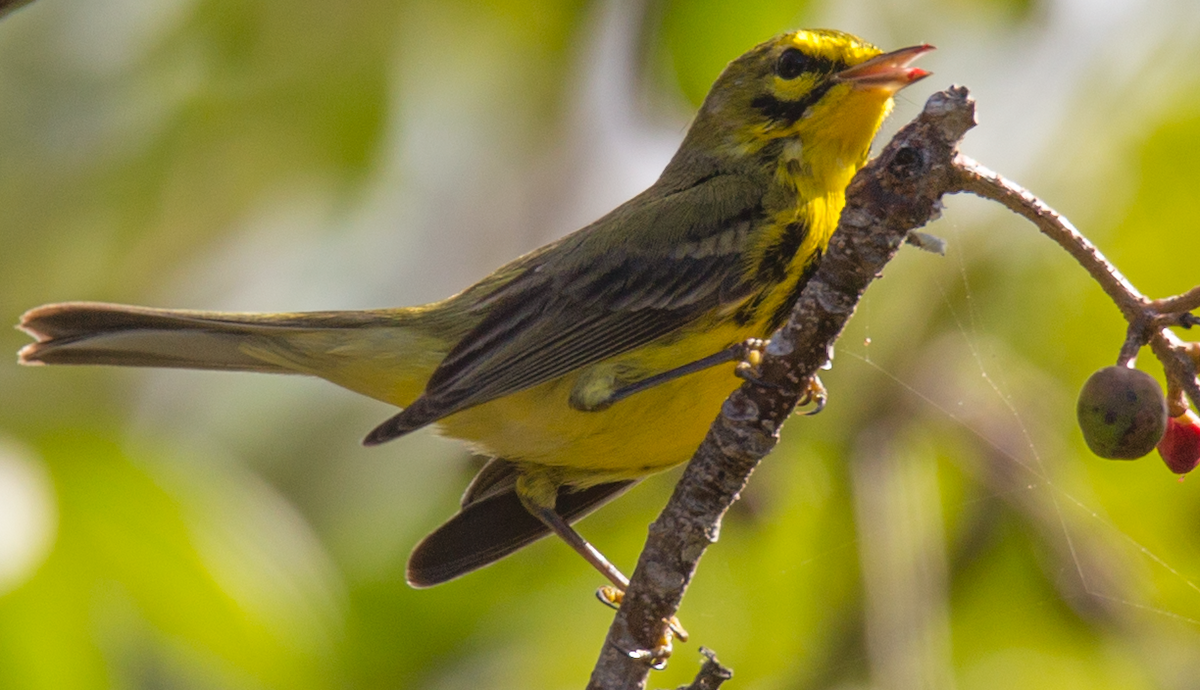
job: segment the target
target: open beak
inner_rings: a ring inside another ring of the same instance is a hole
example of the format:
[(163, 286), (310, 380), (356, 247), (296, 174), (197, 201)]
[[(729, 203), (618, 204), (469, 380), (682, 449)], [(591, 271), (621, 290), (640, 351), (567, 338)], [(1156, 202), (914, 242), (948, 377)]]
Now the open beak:
[(833, 76), (836, 80), (853, 84), (857, 89), (880, 90), (893, 94), (903, 88), (931, 74), (926, 70), (908, 66), (920, 56), (935, 49), (932, 45), (924, 44), (917, 46), (907, 47), (877, 56), (867, 61), (839, 72)]

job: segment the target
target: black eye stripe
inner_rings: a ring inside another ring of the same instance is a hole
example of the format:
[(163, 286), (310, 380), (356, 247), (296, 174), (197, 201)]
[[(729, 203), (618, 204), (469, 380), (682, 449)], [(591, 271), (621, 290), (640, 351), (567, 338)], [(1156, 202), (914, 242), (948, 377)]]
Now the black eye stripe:
[(786, 80), (794, 79), (802, 74), (815, 72), (823, 75), (830, 74), (837, 70), (839, 66), (835, 61), (823, 56), (815, 56), (807, 54), (796, 48), (787, 48), (782, 52), (775, 65), (775, 71), (778, 76)]
[(781, 100), (773, 95), (767, 94), (758, 96), (751, 101), (751, 106), (757, 109), (767, 118), (785, 125), (790, 125), (803, 116), (806, 110), (820, 100), (834, 84), (830, 79), (818, 85), (798, 100), (794, 101)]
[(767, 118), (784, 125), (790, 125), (802, 117), (807, 109), (819, 101), (835, 83), (828, 77), (848, 67), (842, 62), (822, 56), (815, 56), (790, 46), (781, 53), (774, 66), (776, 76), (789, 81), (804, 75), (810, 75), (815, 79), (815, 83), (809, 91), (796, 100), (784, 100), (772, 93), (760, 95), (751, 101), (751, 106), (757, 109)]

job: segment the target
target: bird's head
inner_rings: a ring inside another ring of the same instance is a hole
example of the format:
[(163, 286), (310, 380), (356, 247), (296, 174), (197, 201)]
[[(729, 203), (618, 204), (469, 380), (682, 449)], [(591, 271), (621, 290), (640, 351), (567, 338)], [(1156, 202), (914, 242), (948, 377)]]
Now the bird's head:
[(865, 160), (870, 143), (892, 106), (893, 94), (930, 73), (909, 64), (933, 46), (921, 45), (886, 53), (850, 34), (829, 30), (801, 30), (769, 39), (730, 63), (709, 92), (689, 134), (693, 146), (722, 157), (741, 159), (760, 152), (776, 157), (787, 151), (810, 162), (819, 155), (828, 166), (860, 166)]

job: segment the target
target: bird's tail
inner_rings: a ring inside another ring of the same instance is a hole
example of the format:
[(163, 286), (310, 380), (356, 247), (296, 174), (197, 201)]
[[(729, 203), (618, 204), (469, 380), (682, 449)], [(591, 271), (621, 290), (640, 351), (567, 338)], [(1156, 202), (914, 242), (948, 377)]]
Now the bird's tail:
[(402, 406), (414, 400), (453, 341), (453, 336), (431, 310), (421, 308), (347, 312), (317, 312), (286, 314), (248, 314), (155, 309), (99, 303), (78, 302), (46, 305), (24, 313), (18, 327), (38, 340), (18, 352), (21, 364), (89, 364), (308, 374), (318, 376), (361, 393)]

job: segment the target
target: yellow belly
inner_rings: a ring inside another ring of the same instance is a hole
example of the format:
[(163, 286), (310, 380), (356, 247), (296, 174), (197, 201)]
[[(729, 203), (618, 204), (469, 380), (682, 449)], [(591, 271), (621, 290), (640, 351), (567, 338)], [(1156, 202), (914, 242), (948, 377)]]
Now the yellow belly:
[[(725, 399), (741, 382), (734, 375), (734, 363), (727, 363), (670, 381), (636, 394), (601, 411), (579, 411), (567, 403), (580, 373), (574, 374), (462, 411), (438, 423), (443, 435), (464, 440), (481, 453), (541, 467), (555, 468), (561, 481), (578, 486), (642, 477), (688, 460), (701, 442)], [(650, 372), (665, 371), (715, 353), (751, 335), (729, 326), (692, 336), (670, 346), (651, 346), (621, 357), (619, 361)]]
[[(730, 318), (715, 315), (695, 325), (685, 336), (653, 344), (540, 385), (461, 411), (436, 423), (441, 434), (464, 441), (476, 452), (546, 470), (557, 482), (580, 486), (641, 477), (687, 461), (699, 446), (725, 398), (740, 384), (732, 363), (723, 364), (655, 386), (598, 411), (582, 411), (571, 406), (569, 399), (581, 377), (593, 375), (604, 367), (641, 372), (633, 381), (707, 357), (749, 337), (763, 337), (766, 326), (736, 326)], [(444, 339), (406, 327), (284, 333), (242, 348), (268, 362), (321, 377), (342, 386), (401, 407), (412, 404), (449, 347)]]

